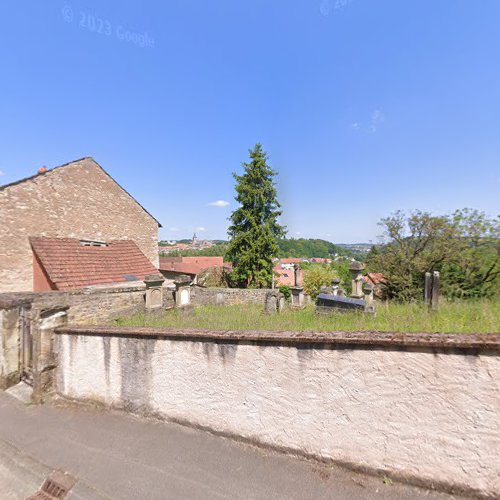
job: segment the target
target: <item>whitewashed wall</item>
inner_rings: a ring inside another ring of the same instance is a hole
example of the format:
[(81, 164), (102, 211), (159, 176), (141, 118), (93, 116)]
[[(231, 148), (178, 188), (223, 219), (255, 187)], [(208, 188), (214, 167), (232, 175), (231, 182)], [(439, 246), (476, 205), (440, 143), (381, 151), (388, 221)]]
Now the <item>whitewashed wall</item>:
[(387, 471), (404, 476), (468, 487), (489, 495), (500, 494), (500, 358), (498, 351), (474, 355), (459, 351), (436, 353), (431, 350), (368, 348), (339, 349), (333, 346), (318, 348), (242, 343), (223, 344), (207, 341), (125, 338), (61, 334), (59, 338), (59, 360), (58, 391), (66, 397), (95, 400), (134, 411), (150, 412), (167, 419), (176, 419), (254, 440), (267, 445), (292, 449), (321, 457)]

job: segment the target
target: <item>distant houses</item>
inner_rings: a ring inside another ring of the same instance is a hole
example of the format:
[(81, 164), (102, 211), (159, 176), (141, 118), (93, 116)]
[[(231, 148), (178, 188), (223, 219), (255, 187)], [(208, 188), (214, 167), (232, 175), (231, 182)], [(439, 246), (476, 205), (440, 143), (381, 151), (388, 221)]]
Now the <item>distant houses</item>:
[(224, 270), (229, 271), (232, 265), (223, 262), (223, 257), (219, 256), (212, 256), (208, 257), (204, 256), (196, 257), (167, 257), (160, 257), (160, 263), (159, 268), (162, 275), (169, 280), (174, 280), (181, 275), (189, 275), (193, 284), (197, 284), (200, 273), (209, 269), (220, 271)]
[(163, 245), (161, 241), (158, 248), (160, 255), (163, 254), (167, 255), (171, 253), (181, 252), (188, 250), (201, 250), (210, 248), (214, 246), (214, 243), (208, 240), (199, 239), (195, 232), (190, 243), (173, 241), (171, 242), (167, 241)]
[(84, 158), (49, 170), (42, 168), (34, 175), (0, 187), (0, 246), (2, 250), (0, 262), (0, 292), (38, 291), (81, 288), (86, 286), (139, 281), (158, 269), (158, 230), (160, 223), (103, 169), (91, 158)]

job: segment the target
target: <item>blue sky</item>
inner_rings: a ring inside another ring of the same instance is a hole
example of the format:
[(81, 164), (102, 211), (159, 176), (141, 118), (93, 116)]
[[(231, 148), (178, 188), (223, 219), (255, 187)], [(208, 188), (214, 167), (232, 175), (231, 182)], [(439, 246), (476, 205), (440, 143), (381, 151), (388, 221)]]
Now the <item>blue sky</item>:
[(0, 185), (34, 173), (39, 166), (51, 167), (85, 156), (92, 156), (164, 224), (160, 237), (170, 239), (192, 236), (193, 231), (206, 238), (226, 238), (227, 217), (235, 206), (231, 172), (240, 171), (249, 149), (259, 140), (270, 155), (270, 164), (279, 172), (278, 191), (290, 237), (320, 237), (336, 242), (373, 241), (380, 232), (376, 221), (397, 209), (424, 209), (439, 213), (465, 207), (479, 208), (495, 216), (500, 210), (500, 6), (499, 0), (224, 0), (114, 1), (3, 0), (0, 5), (2, 24), (0, 51)]

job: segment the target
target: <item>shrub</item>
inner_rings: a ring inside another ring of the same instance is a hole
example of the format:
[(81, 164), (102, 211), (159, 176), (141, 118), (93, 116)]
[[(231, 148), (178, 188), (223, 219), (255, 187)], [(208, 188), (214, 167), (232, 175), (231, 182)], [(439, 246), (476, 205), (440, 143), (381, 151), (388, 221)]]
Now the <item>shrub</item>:
[(289, 286), (288, 285), (284, 285), (279, 287), (279, 292), (283, 294), (286, 300), (289, 301), (291, 297), (291, 290)]
[(304, 291), (314, 299), (315, 299), (320, 292), (320, 287), (331, 285), (331, 281), (338, 275), (330, 266), (324, 265), (314, 265), (304, 271)]
[(202, 286), (209, 287), (213, 287), (224, 288), (228, 286), (227, 272), (223, 269), (219, 267), (213, 267), (202, 270), (199, 274), (198, 277), (198, 284)]

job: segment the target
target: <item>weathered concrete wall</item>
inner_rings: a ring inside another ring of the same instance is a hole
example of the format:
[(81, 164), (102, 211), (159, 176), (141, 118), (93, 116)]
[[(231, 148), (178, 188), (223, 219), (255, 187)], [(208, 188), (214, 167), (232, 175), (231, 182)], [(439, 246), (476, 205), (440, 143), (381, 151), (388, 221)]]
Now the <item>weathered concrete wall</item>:
[(19, 340), (19, 329), (20, 309), (16, 307), (7, 309), (0, 309), (0, 389), (4, 389), (16, 383), (20, 377)]
[(500, 495), (500, 335), (493, 336), (496, 346), (460, 339), (461, 345), (452, 337), (404, 340), (397, 342), (387, 336), (377, 344), (377, 334), (361, 337), (346, 333), (342, 342), (333, 334), (281, 334), (281, 340), (269, 333), (233, 334), (145, 329), (88, 330), (68, 327), (59, 331), (58, 392), (67, 397), (101, 402), (105, 404), (185, 422), (262, 443), (373, 470), (382, 471), (411, 480), (466, 489), (484, 495)]
[(133, 239), (156, 268), (159, 264), (157, 240), (158, 223), (147, 213), (110, 177), (90, 157), (53, 170), (29, 180), (0, 189), (0, 247), (2, 251), (0, 262), (0, 292), (33, 291), (33, 256), (28, 237), (33, 236), (67, 237), (98, 240)]
[(213, 305), (218, 304), (222, 305), (255, 304), (264, 305), (266, 293), (270, 291), (269, 289), (247, 289), (225, 288), (206, 288), (195, 286), (191, 288), (191, 296), (192, 302), (195, 306), (202, 305)]

